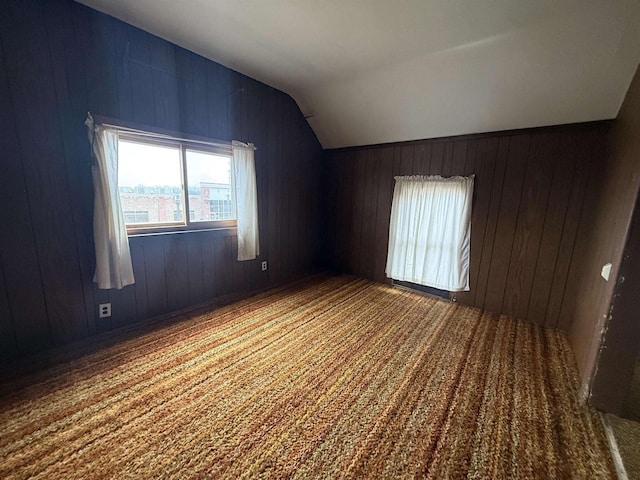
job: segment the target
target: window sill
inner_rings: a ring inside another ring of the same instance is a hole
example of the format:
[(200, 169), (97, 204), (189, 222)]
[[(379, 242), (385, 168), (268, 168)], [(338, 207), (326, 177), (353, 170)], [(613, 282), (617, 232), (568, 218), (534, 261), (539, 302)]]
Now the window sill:
[(132, 232), (128, 232), (128, 238), (136, 238), (151, 237), (172, 235), (181, 234), (186, 234), (202, 232), (213, 232), (219, 236), (228, 236), (236, 234), (237, 230), (237, 226), (227, 226), (223, 227), (214, 227), (193, 229), (195, 228), (188, 229), (176, 230), (177, 229), (169, 230), (151, 229), (146, 231), (141, 229)]

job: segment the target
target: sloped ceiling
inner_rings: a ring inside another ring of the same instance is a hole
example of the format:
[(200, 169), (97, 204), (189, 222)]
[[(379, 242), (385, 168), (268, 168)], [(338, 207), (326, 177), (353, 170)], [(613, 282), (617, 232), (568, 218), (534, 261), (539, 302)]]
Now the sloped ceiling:
[(141, 0), (81, 0), (85, 4), (134, 25), (290, 94), (296, 101), (325, 148), (371, 144), (615, 118), (640, 59), (640, 2), (633, 0), (568, 1), (562, 0)]

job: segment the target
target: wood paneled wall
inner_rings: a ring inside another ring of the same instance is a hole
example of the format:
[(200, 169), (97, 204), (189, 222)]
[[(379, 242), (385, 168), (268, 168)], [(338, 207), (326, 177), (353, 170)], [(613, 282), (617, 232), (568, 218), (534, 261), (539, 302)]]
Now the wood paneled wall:
[[(640, 324), (638, 317), (640, 274), (637, 270), (640, 240), (640, 230), (637, 218), (635, 230), (631, 228), (635, 205), (636, 217), (640, 218), (638, 198), (640, 182), (640, 70), (638, 68), (612, 129), (610, 153), (599, 166), (597, 177), (602, 180), (592, 188), (592, 201), (597, 207), (583, 230), (589, 239), (577, 294), (577, 309), (569, 336), (581, 374), (584, 394), (588, 395), (592, 386), (592, 404), (606, 411), (619, 414), (639, 350)], [(605, 263), (613, 263), (608, 283), (599, 275)]]
[[(292, 99), (287, 95), (129, 25), (68, 0), (10, 0), (3, 3), (0, 27), (0, 209), (4, 221), (0, 238), (0, 358), (5, 359), (83, 337), (110, 328), (206, 301), (227, 293), (249, 291), (293, 278), (316, 267), (321, 257), (322, 148)], [(131, 122), (223, 140), (235, 139), (255, 142), (259, 205), (261, 256), (252, 262), (235, 262), (237, 240), (234, 231), (203, 232), (131, 238), (130, 242), (137, 283), (120, 291), (97, 290), (93, 285), (92, 188), (89, 149), (84, 121), (87, 111)], [(111, 301), (113, 317), (106, 321), (97, 318), (97, 304)], [(268, 272), (260, 272), (261, 260), (269, 260)]]
[(526, 319), (532, 322), (567, 330), (571, 323), (575, 306), (577, 273), (583, 259), (579, 228), (581, 221), (589, 215), (585, 202), (593, 164), (599, 163), (604, 152), (609, 122), (410, 142), (358, 148), (331, 150), (327, 152), (329, 195), (329, 260), (334, 268), (383, 282), (388, 281), (384, 272), (388, 242), (389, 221), (395, 176), (419, 174), (458, 175), (476, 175), (472, 213), (470, 276), (470, 291), (456, 294), (460, 303)]

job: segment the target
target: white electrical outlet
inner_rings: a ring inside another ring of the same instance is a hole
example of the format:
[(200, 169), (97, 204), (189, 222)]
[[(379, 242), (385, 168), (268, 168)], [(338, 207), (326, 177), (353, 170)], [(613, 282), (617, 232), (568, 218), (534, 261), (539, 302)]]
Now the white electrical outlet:
[(261, 267), (262, 271), (266, 271), (267, 269), (267, 261), (262, 261)]
[(106, 303), (104, 304), (100, 304), (99, 307), (99, 318), (106, 318), (111, 316), (111, 303)]

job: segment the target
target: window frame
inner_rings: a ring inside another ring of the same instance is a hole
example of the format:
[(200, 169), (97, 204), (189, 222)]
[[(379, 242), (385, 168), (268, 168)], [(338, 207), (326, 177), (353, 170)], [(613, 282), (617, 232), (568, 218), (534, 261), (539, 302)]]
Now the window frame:
[(230, 182), (232, 195), (235, 195), (236, 184), (234, 171), (232, 146), (230, 142), (205, 141), (158, 133), (148, 130), (133, 129), (114, 125), (109, 125), (117, 130), (119, 143), (121, 140), (147, 145), (154, 145), (178, 148), (180, 157), (180, 178), (182, 194), (183, 215), (184, 221), (167, 222), (150, 224), (126, 224), (127, 234), (131, 236), (160, 233), (165, 234), (193, 231), (231, 229), (237, 228), (237, 209), (236, 202), (232, 200), (232, 208), (234, 219), (226, 220), (192, 221), (189, 217), (190, 205), (187, 160), (187, 151), (194, 151), (228, 157), (230, 164)]

